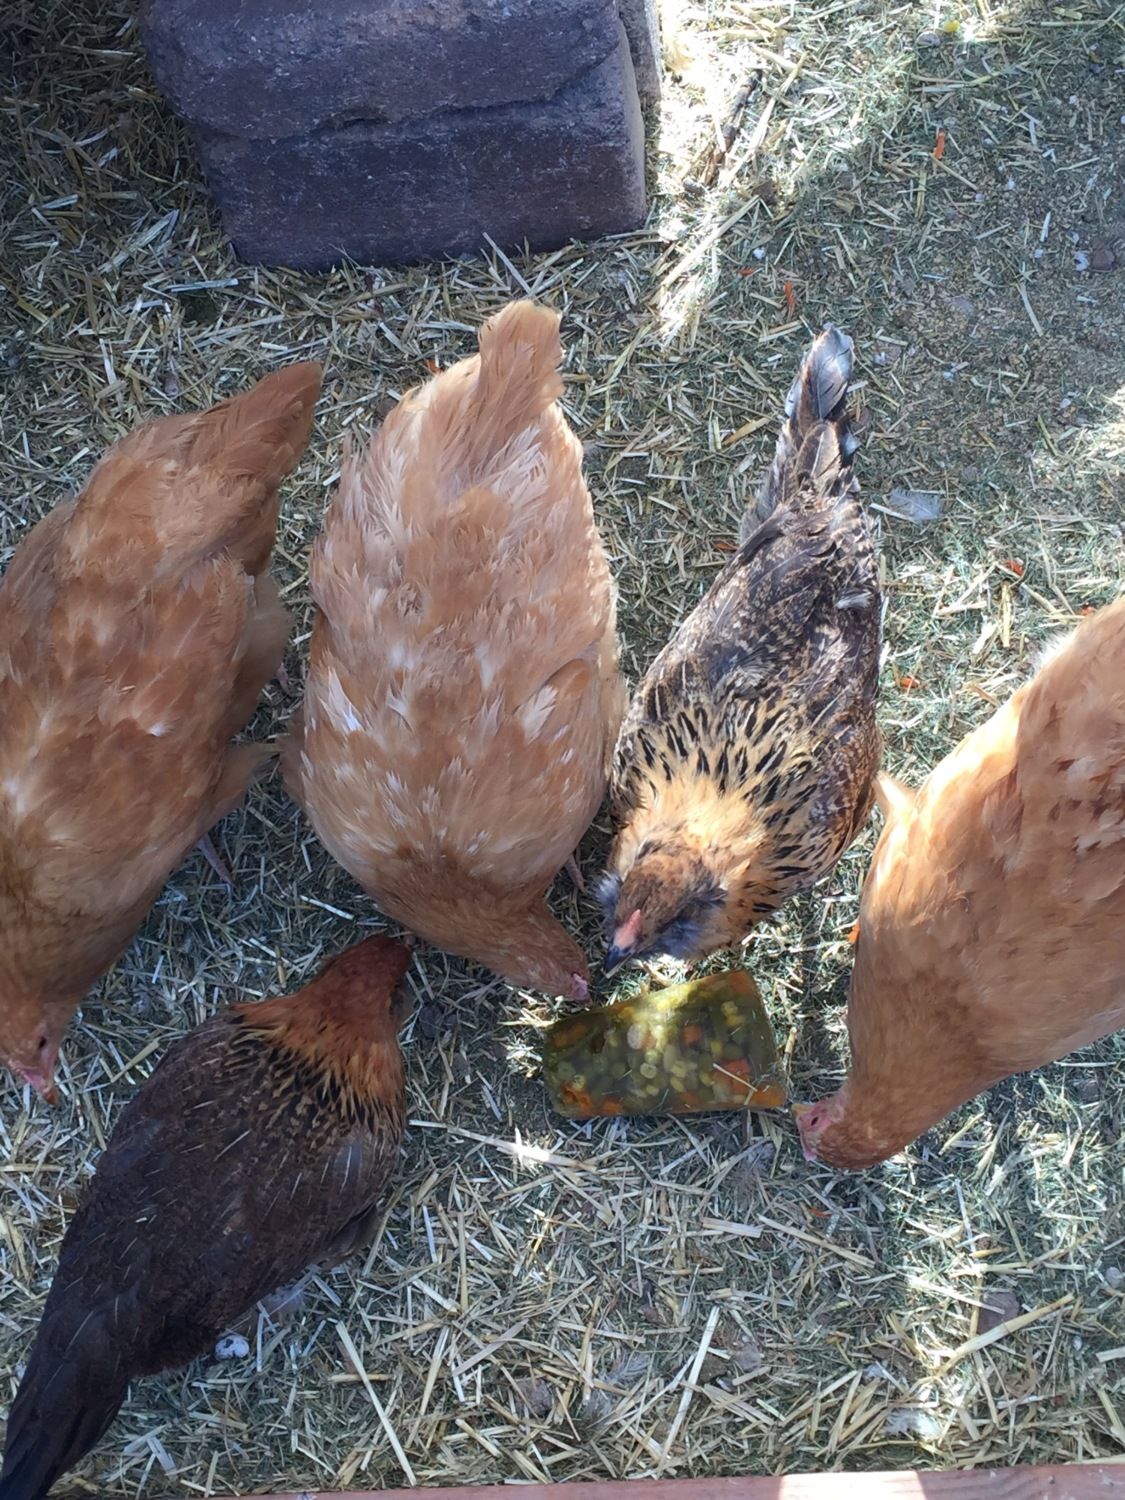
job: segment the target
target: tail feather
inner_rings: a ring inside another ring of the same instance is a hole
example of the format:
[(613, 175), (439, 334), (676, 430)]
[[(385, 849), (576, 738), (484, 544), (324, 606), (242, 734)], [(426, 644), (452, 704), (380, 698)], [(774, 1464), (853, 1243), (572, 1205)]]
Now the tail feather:
[[(339, 525), (354, 527), (370, 552), (379, 548), (379, 560), (368, 557), (368, 570), (383, 571), (387, 542), (400, 554), (413, 538), (436, 537), (443, 520), (454, 525), (450, 504), (480, 491), (477, 502), (484, 505), (489, 491), (533, 498), (544, 488), (533, 480), (548, 453), (552, 495), (581, 493), (581, 446), (555, 405), (564, 387), (558, 370), (562, 357), (558, 313), (525, 299), (508, 305), (479, 329), (479, 353), (444, 370), (399, 403), (374, 436), (365, 455), (346, 453), (333, 510)], [(311, 565), (315, 590), (321, 565), (315, 551)], [(464, 573), (465, 561), (458, 557), (458, 573)], [(507, 514), (512, 502), (505, 499), (501, 509)]]
[(498, 465), (504, 464), (511, 442), (536, 425), (562, 394), (563, 383), (558, 371), (562, 358), (559, 314), (546, 307), (524, 299), (508, 305), (479, 329), (479, 351), (466, 400), (457, 399), (465, 389), (438, 378), (431, 387), (430, 415), (446, 466), (470, 485), (485, 481)]
[(303, 362), (276, 370), (245, 392), (202, 414), (199, 425), (189, 432), (190, 445), (186, 458), (192, 467), (211, 467), (233, 479), (251, 477), (274, 488), (294, 469), (308, 443), (322, 378), (321, 366), (315, 362)]
[(916, 793), (904, 783), (883, 770), (877, 774), (874, 783), (874, 794), (877, 805), (884, 816), (889, 821), (909, 813), (916, 799)]
[(156, 554), (177, 568), (227, 549), (256, 573), (265, 565), (274, 540), (276, 488), (296, 465), (308, 442), (321, 379), (320, 365), (305, 362), (275, 371), (249, 390), (203, 412), (159, 418), (122, 438), (96, 467), (82, 492), (66, 534), (65, 550), (79, 573), (105, 562), (112, 569), (139, 552)]
[(783, 503), (804, 492), (821, 499), (853, 491), (851, 461), (859, 445), (845, 411), (853, 364), (854, 347), (851, 338), (829, 323), (813, 342), (786, 397), (783, 422), (771, 465), (754, 504), (743, 519), (743, 541)]
[[(209, 469), (231, 480), (252, 477), (265, 486), (276, 487), (293, 469), (307, 445), (323, 372), (316, 362), (302, 362), (273, 371), (250, 388), (204, 411), (156, 419), (124, 437), (111, 452), (146, 463), (171, 463), (180, 471)], [(89, 505), (90, 484), (83, 503)]]
[(55, 1482), (92, 1449), (112, 1423), (127, 1393), (127, 1384), (116, 1378), (101, 1382), (78, 1380), (80, 1365), (57, 1365), (45, 1384), (34, 1353), (9, 1415), (3, 1465), (0, 1475), (0, 1500), (43, 1500)]

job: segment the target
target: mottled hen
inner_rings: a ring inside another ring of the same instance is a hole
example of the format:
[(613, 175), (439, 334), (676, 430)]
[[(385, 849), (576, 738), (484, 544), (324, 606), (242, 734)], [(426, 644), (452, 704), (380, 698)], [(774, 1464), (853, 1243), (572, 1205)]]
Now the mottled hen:
[(480, 353), (444, 371), (398, 404), (362, 456), (349, 455), (310, 564), (317, 610), (303, 708), (283, 755), (287, 784), (328, 849), (387, 913), (437, 946), (480, 963), (515, 984), (583, 998), (588, 990), (584, 954), (544, 905), (545, 891), (578, 844), (603, 798), (623, 697), (617, 662), (614, 590), (581, 468), (582, 451), (561, 410), (559, 317), (544, 307), (517, 301), (480, 329)]
[(381, 1197), (398, 1155), (404, 1128), (404, 1077), (397, 1032), (409, 954), (403, 946), (376, 935), (331, 961), (313, 982), (292, 996), (230, 1007), (174, 1044), (123, 1112), (67, 1234), (35, 1341), (8, 1420), (0, 1500), (39, 1500), (108, 1430), (134, 1378), (178, 1366), (205, 1352), (265, 1294), (295, 1279), (313, 1263), (332, 1266), (364, 1243), (376, 1226)]
[(852, 459), (857, 443), (845, 410), (852, 360), (851, 340), (830, 325), (814, 342), (789, 393), (776, 453), (737, 553), (651, 665), (624, 719), (614, 757), (611, 790), (619, 825), (601, 892), (611, 935), (606, 967), (660, 953), (693, 961), (738, 942), (759, 922), (831, 870), (868, 817), (881, 744), (875, 721), (880, 611), (877, 565), (853, 476)]

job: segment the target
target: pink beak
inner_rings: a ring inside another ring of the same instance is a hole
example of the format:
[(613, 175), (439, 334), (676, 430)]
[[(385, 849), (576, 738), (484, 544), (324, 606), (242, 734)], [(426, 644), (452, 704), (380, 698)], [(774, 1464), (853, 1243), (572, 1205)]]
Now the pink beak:
[(10, 1064), (12, 1071), (32, 1086), (48, 1106), (55, 1106), (58, 1101), (57, 1087), (54, 1078), (54, 1071), (57, 1060), (58, 1047), (51, 1047), (45, 1054), (42, 1066), (30, 1068), (14, 1063)]
[(803, 1154), (807, 1162), (816, 1162), (818, 1158), (814, 1144), (808, 1139), (802, 1126), (802, 1120), (812, 1108), (811, 1104), (795, 1103), (791, 1106), (793, 1115), (797, 1123)]
[(613, 934), (611, 943), (607, 951), (604, 964), (605, 971), (608, 975), (621, 964), (631, 957), (632, 951), (638, 941), (643, 920), (643, 916), (641, 910), (635, 910), (629, 918), (617, 927)]

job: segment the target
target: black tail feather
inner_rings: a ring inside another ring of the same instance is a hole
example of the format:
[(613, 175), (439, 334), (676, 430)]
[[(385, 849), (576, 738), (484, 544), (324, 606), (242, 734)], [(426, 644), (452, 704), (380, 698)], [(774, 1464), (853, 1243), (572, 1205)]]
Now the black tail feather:
[(829, 323), (809, 348), (785, 400), (784, 417), (772, 463), (753, 506), (749, 507), (742, 523), (742, 540), (746, 540), (774, 510), (806, 481), (817, 494), (850, 490), (850, 462), (860, 443), (847, 418), (846, 404), (854, 360), (854, 346), (849, 336)]
[(0, 1500), (42, 1500), (57, 1480), (73, 1467), (99, 1440), (112, 1423), (127, 1393), (127, 1386), (113, 1381), (80, 1389), (76, 1368), (56, 1367), (44, 1385), (34, 1353), (8, 1418), (6, 1446), (0, 1480)]

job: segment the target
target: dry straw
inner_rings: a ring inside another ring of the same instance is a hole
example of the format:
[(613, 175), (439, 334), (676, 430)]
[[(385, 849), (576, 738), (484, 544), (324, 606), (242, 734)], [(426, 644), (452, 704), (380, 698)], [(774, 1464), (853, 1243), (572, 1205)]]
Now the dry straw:
[[(226, 248), (185, 138), (156, 101), (123, 0), (18, 0), (3, 7), (12, 56), (0, 64), (0, 563), (38, 516), (79, 483), (105, 445), (144, 415), (205, 405), (286, 360), (322, 358), (328, 371), (313, 446), (285, 497), (278, 565), (301, 623), (289, 665), (296, 683), (308, 624), (304, 559), (334, 481), (344, 432), (363, 435), (403, 391), (471, 347), (478, 322), (525, 288), (565, 313), (570, 414), (587, 447), (590, 483), (619, 580), (629, 669), (642, 666), (718, 567), (769, 450), (780, 400), (809, 333), (829, 317), (856, 336), (860, 398), (871, 416), (859, 464), (885, 557), (887, 600), (882, 717), (891, 769), (914, 779), (1020, 681), (1041, 639), (1121, 590), (1122, 272), (1076, 268), (1120, 235), (1122, 10), (1090, 0), (1060, 6), (727, 0), (667, 7), (671, 76), (651, 147), (655, 206), (644, 233), (597, 245), (422, 268), (301, 275), (241, 267)], [(1125, 1450), (1122, 1040), (993, 1091), (888, 1166), (851, 1179), (803, 1163), (788, 1121), (732, 1117), (570, 1126), (550, 1117), (527, 1064), (550, 1009), (422, 948), (412, 974), (418, 1005), (407, 1036), (413, 1128), (387, 1219), (369, 1256), (305, 1287), (303, 1311), (250, 1320), (250, 1355), (143, 1382), (74, 1484), (98, 1495), (198, 1495), (232, 1491), (906, 1465), (973, 1465), (1111, 1456)], [(64, 1222), (120, 1108), (166, 1043), (234, 994), (263, 995), (298, 985), (323, 957), (381, 919), (324, 853), (272, 780), (217, 835), (238, 882), (232, 894), (194, 857), (170, 883), (137, 941), (82, 1014), (66, 1048), (63, 1106), (53, 1114), (8, 1089), (0, 1126), (0, 1402), (8, 1399), (46, 1291)], [(844, 1066), (842, 988), (870, 831), (829, 881), (762, 935), (750, 954), (802, 1094), (829, 1092)], [(903, 522), (897, 489), (938, 491), (945, 515), (929, 527)], [(560, 882), (557, 907), (597, 952), (594, 907)], [(257, 730), (280, 730), (294, 698), (272, 689)], [(601, 822), (582, 853), (590, 875), (605, 844)]]

